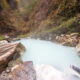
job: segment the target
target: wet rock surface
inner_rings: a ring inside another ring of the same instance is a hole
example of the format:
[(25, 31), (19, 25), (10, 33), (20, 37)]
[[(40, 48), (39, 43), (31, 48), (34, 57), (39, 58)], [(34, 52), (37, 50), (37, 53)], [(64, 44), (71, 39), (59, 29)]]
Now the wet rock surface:
[(9, 62), (12, 60), (14, 61), (20, 57), (22, 53), (25, 49), (24, 46), (19, 43), (8, 43), (8, 42), (4, 40), (5, 41), (1, 41), (0, 44), (0, 73), (7, 67)]
[[(2, 56), (4, 57), (0, 58), (1, 61), (1, 59), (3, 60), (4, 58), (5, 62), (6, 63), (7, 63), (4, 68), (1, 72), (0, 76), (0, 80), (80, 80), (80, 78), (79, 78), (80, 76), (79, 76), (77, 76), (80, 75), (80, 69), (74, 66), (72, 66), (72, 69), (76, 71), (78, 73), (78, 75), (77, 75), (73, 74), (74, 73), (70, 74), (65, 74), (67, 73), (62, 72), (55, 68), (49, 65), (44, 65), (46, 64), (42, 65), (34, 65), (33, 67), (33, 63), (30, 61), (24, 62), (20, 59), (20, 55), (22, 55), (21, 52), (25, 50), (24, 47), (22, 47), (20, 43), (9, 43), (6, 41), (2, 41), (1, 43), (0, 41), (0, 46), (1, 46), (5, 45), (3, 50), (2, 48), (0, 51), (2, 50), (6, 51), (5, 50), (9, 53), (4, 52), (4, 54), (12, 53), (10, 54), (12, 55), (7, 55), (6, 57), (1, 53), (0, 57)], [(13, 54), (10, 50), (15, 50), (12, 52), (14, 52)], [(4, 66), (2, 63), (0, 67), (2, 66), (2, 67)], [(8, 49), (6, 49), (7, 46)]]
[(0, 42), (0, 80), (36, 80), (36, 73), (33, 67), (33, 63), (30, 61), (27, 62), (23, 62), (20, 58), (22, 54), (25, 50), (25, 47), (20, 43), (9, 43), (5, 40), (1, 41)]
[(36, 73), (33, 67), (33, 63), (30, 61), (27, 62), (25, 62), (21, 64), (17, 65), (12, 68), (11, 67), (11, 71), (7, 71), (6, 73), (6, 71), (2, 73), (4, 74), (1, 74), (0, 79), (1, 80), (36, 80)]
[(80, 40), (80, 35), (77, 33), (73, 33), (69, 34), (61, 34), (61, 35), (56, 37), (56, 41), (62, 44), (62, 45), (71, 46), (75, 46), (73, 47), (77, 46)]
[(56, 41), (61, 44), (65, 46), (68, 46), (75, 47), (78, 55), (80, 56), (80, 34), (78, 33), (72, 33), (70, 34), (61, 34), (61, 35), (56, 37)]

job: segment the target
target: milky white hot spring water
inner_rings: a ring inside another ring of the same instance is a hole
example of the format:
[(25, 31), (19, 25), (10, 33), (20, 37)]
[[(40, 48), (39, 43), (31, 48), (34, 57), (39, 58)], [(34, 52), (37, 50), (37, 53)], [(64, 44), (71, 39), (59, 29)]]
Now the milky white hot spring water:
[[(22, 60), (25, 61), (33, 61), (34, 64), (38, 64), (40, 65), (45, 64), (45, 65), (38, 67), (36, 65), (36, 71), (39, 70), (39, 75), (38, 77), (42, 76), (45, 75), (45, 74), (48, 75), (46, 78), (38, 79), (39, 80), (64, 80), (60, 75), (62, 75), (62, 73), (54, 69), (51, 68), (53, 67), (48, 66), (44, 67), (47, 63), (47, 65), (51, 65), (57, 69), (62, 70), (67, 70), (70, 65), (73, 65), (80, 66), (80, 59), (77, 55), (75, 48), (71, 47), (62, 46), (62, 45), (47, 41), (40, 40), (30, 39), (23, 39), (18, 42), (20, 42), (26, 47), (26, 51), (24, 55), (22, 56)], [(50, 76), (52, 75), (53, 77), (53, 73), (51, 73), (55, 71), (56, 75), (58, 75), (57, 77), (61, 77), (58, 79), (59, 78), (52, 79), (50, 78), (54, 78)], [(51, 72), (45, 70), (49, 70), (46, 68), (49, 68), (52, 72)], [(43, 75), (42, 74), (42, 72), (40, 75), (40, 68), (43, 73)], [(73, 78), (75, 79), (71, 79), (74, 80), (79, 80), (77, 79)], [(51, 75), (48, 74), (50, 73)], [(67, 80), (69, 80), (68, 78)]]

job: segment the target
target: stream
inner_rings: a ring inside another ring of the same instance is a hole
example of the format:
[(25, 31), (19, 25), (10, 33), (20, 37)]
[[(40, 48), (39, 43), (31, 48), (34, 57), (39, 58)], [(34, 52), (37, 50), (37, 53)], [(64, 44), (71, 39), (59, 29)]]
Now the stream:
[(76, 51), (74, 47), (69, 47), (63, 46), (59, 44), (48, 41), (41, 40), (31, 39), (22, 39), (18, 42), (20, 42), (26, 47), (26, 51), (22, 57), (22, 60), (25, 61), (33, 61), (34, 64), (46, 64), (51, 65), (57, 68), (57, 69), (64, 70), (69, 68), (71, 66), (69, 65), (74, 65), (80, 67), (80, 57), (78, 56), (77, 55)]

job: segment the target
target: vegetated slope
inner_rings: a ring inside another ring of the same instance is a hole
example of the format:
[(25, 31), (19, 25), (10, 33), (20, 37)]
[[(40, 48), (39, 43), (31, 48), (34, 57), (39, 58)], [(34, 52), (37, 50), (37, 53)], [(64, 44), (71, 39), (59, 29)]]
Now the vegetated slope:
[(39, 34), (46, 35), (51, 33), (52, 34), (70, 33), (73, 32), (80, 32), (80, 0), (2, 0), (2, 2), (0, 2), (0, 15), (1, 13), (0, 20), (0, 31), (3, 35), (3, 33), (8, 33), (8, 32), (12, 34), (13, 33), (18, 34), (27, 33), (31, 34), (36, 33), (33, 35)]
[(28, 26), (30, 26), (32, 31), (35, 31), (36, 34), (34, 35), (38, 34), (38, 33), (43, 35), (49, 33), (47, 34), (51, 33), (53, 34), (57, 33), (55, 34), (67, 33), (76, 32), (80, 32), (80, 0), (41, 0), (36, 6), (34, 9), (34, 10), (30, 17), (30, 22), (29, 20)]
[(3, 34), (14, 35), (28, 33), (30, 31), (29, 27), (26, 25), (28, 20), (29, 20), (28, 17), (30, 14), (33, 8), (36, 3), (36, 0), (32, 1), (34, 0), (1, 0), (0, 3), (0, 34)]

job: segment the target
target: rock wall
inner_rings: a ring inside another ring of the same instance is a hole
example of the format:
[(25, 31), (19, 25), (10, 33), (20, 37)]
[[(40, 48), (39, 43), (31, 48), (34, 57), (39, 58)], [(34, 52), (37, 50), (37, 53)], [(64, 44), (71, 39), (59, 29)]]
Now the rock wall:
[(29, 32), (30, 31), (28, 26), (26, 24), (28, 20), (28, 17), (32, 10), (32, 6), (33, 8), (36, 2), (36, 0), (32, 1), (34, 0), (28, 0), (30, 1), (26, 0), (28, 1), (24, 0), (23, 1), (21, 0), (1, 0), (0, 3), (0, 12), (1, 10), (0, 15), (1, 15), (0, 18), (0, 34), (8, 34), (12, 36), (15, 35), (23, 34)]
[[(24, 46), (18, 43), (8, 43), (8, 42), (4, 40), (5, 41), (0, 41), (0, 73), (4, 70), (5, 70), (6, 67), (12, 65), (13, 65), (12, 62), (12, 61), (15, 62), (19, 57), (20, 59), (21, 54), (22, 56), (21, 52), (22, 54), (25, 50)], [(9, 65), (10, 61), (12, 63)]]
[[(7, 13), (8, 11), (7, 9), (9, 9), (10, 13), (9, 11), (9, 14), (4, 14), (10, 18), (6, 19), (5, 17), (5, 20), (2, 22), (1, 21), (0, 23), (2, 23), (1, 25), (1, 32), (2, 30), (5, 34), (5, 32), (7, 33), (6, 29), (10, 31), (14, 34), (13, 32), (15, 31), (15, 33), (19, 34), (26, 33), (30, 33), (30, 34), (35, 32), (37, 34), (39, 33), (43, 35), (47, 33), (56, 34), (68, 33), (75, 32), (80, 32), (80, 22), (79, 24), (80, 16), (80, 1), (78, 0), (33, 0), (35, 1), (31, 0), (26, 0), (28, 1), (24, 0), (23, 1), (21, 0), (8, 0), (6, 1), (7, 0), (3, 1), (6, 3), (1, 2), (0, 5), (0, 11), (2, 11), (2, 5), (5, 9)], [(5, 23), (4, 25), (7, 27), (3, 27), (3, 30), (2, 28), (2, 24)], [(13, 10), (14, 8), (16, 10)], [(2, 15), (1, 19), (3, 17)], [(11, 9), (12, 7), (13, 9)], [(2, 12), (4, 13), (4, 11)], [(6, 24), (5, 22), (6, 20)], [(2, 3), (4, 4), (1, 4)], [(5, 5), (6, 4), (8, 5)], [(8, 23), (10, 24), (7, 24)]]
[(80, 14), (80, 1), (78, 0), (43, 0), (39, 1), (39, 2), (34, 9), (34, 10), (31, 16), (30, 15), (30, 19), (28, 25), (29, 26), (31, 27), (33, 32), (34, 32), (35, 30), (36, 34), (41, 33), (43, 35), (45, 33), (50, 33), (54, 34), (57, 33), (55, 34), (67, 33), (76, 32), (80, 32), (80, 26), (79, 22)]

